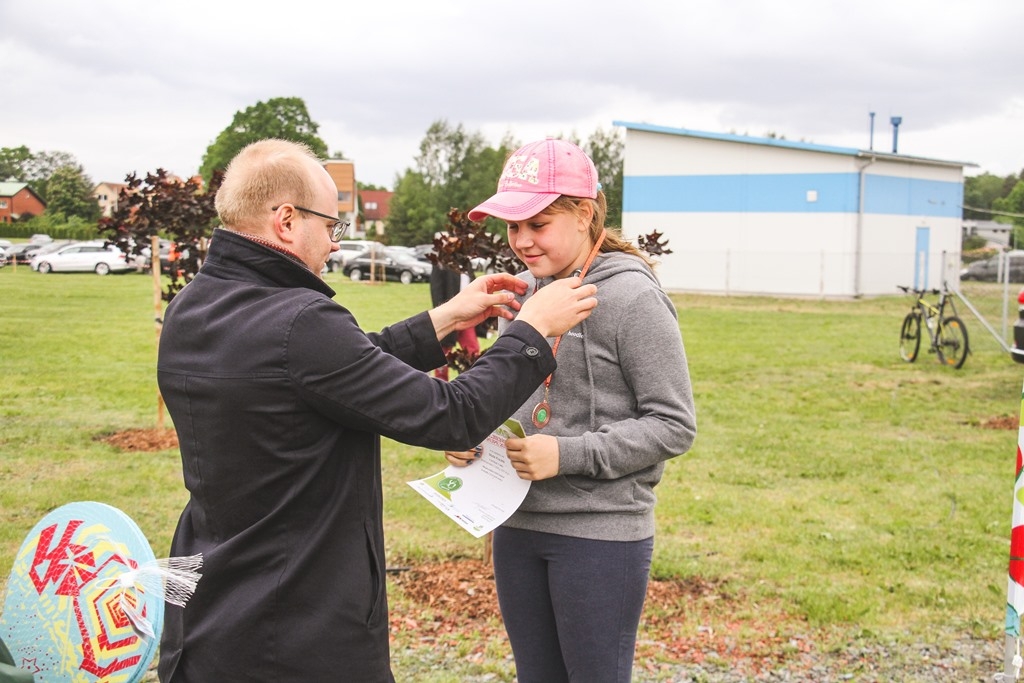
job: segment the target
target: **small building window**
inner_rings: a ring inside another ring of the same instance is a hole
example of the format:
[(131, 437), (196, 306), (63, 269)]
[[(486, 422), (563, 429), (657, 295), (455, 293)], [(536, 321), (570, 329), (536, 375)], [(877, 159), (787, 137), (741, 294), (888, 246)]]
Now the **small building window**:
[(0, 199), (0, 209), (6, 209), (8, 205), (7, 200), (3, 199)]
[(351, 201), (352, 192), (338, 191), (338, 202), (347, 202)]
[(367, 210), (375, 210), (379, 207), (378, 206), (377, 202), (367, 202), (365, 206), (366, 211)]

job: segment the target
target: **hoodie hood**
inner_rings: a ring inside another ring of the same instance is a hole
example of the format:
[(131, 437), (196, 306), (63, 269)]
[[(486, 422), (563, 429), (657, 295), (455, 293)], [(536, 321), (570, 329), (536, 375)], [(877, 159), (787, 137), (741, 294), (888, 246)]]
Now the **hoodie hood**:
[[(655, 287), (660, 287), (660, 283), (653, 271), (641, 258), (634, 255), (621, 252), (598, 253), (584, 278), (585, 283), (599, 285), (603, 282), (625, 272), (643, 273)], [(555, 278), (551, 277), (542, 278), (538, 281), (527, 271), (517, 276), (529, 282), (531, 292), (552, 282)]]

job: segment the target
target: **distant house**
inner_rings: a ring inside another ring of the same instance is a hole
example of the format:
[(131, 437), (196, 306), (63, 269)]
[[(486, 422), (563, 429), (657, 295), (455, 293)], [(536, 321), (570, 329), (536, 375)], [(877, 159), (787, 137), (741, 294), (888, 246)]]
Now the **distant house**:
[(30, 188), (27, 183), (19, 182), (0, 182), (0, 223), (9, 223), (19, 220), (43, 214), (46, 207), (46, 202)]
[(108, 182), (101, 182), (94, 187), (93, 195), (99, 205), (102, 217), (109, 217), (118, 209), (118, 201), (121, 191), (127, 188), (127, 184)]
[(385, 223), (389, 213), (389, 205), (393, 192), (376, 190), (360, 190), (359, 195), (362, 224), (358, 227), (363, 234), (371, 232), (378, 236), (384, 235)]
[(338, 191), (338, 213), (341, 218), (355, 224), (357, 211), (356, 205), (357, 195), (354, 165), (352, 161), (340, 159), (331, 159), (324, 162), (323, 166), (334, 181)]
[(965, 220), (963, 223), (964, 236), (977, 236), (986, 239), (990, 246), (1005, 247), (1009, 246), (1013, 225), (1009, 223), (1002, 223), (991, 220)]
[(766, 138), (697, 131), (616, 121), (625, 130), (622, 231), (629, 239), (658, 230), (672, 253), (660, 257), (659, 276), (667, 290), (849, 297), (897, 293), (897, 284), (928, 288), (958, 282), (960, 272), (964, 167), (974, 164)]

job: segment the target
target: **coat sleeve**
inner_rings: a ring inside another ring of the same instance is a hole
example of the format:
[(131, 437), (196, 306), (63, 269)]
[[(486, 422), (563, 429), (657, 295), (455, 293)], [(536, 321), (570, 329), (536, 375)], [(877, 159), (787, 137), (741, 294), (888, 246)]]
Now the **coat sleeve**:
[[(290, 380), (303, 399), (323, 416), (351, 429), (373, 432), (406, 444), (438, 449), (468, 449), (478, 444), (516, 410), (555, 367), (554, 359), (544, 338), (531, 326), (518, 321), (468, 370), (449, 383), (433, 378), (420, 369), (439, 366), (433, 359), (440, 348), (426, 314), (392, 326), (379, 335), (366, 335), (349, 312), (328, 299), (309, 303), (295, 319), (288, 337), (286, 360)], [(428, 353), (419, 347), (430, 346)]]
[(366, 333), (366, 338), (383, 351), (422, 371), (428, 371), (444, 365), (446, 361), (442, 348), (436, 337), (436, 333), (428, 313), (424, 312), (413, 317), (390, 326), (377, 333)]

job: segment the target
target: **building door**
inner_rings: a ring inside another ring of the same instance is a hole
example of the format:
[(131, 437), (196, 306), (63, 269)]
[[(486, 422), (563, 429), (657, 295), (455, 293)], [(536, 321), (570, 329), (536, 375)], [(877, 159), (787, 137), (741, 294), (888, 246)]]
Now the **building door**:
[(914, 284), (916, 289), (924, 289), (928, 288), (930, 227), (918, 227), (916, 230)]

